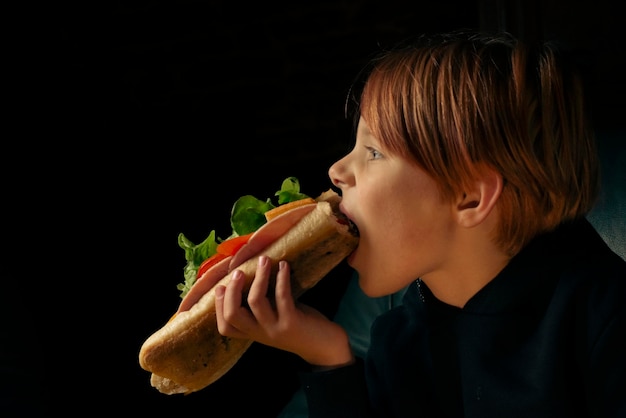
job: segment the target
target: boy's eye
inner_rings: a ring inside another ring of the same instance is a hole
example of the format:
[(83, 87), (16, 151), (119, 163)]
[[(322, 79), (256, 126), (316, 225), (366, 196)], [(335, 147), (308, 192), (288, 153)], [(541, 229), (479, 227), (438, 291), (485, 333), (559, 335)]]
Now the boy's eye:
[(377, 159), (382, 158), (382, 154), (377, 150), (373, 148), (369, 147), (368, 146), (368, 151), (372, 160), (376, 160)]

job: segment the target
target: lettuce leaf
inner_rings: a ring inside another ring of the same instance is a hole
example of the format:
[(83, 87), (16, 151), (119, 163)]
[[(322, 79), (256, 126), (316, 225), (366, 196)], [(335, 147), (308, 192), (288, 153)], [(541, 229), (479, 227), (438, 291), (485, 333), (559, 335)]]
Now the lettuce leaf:
[(303, 199), (308, 197), (308, 196), (300, 192), (300, 187), (298, 179), (295, 177), (287, 177), (283, 182), (280, 190), (275, 193), (275, 196), (278, 196), (278, 203), (279, 205)]
[(266, 223), (264, 213), (276, 206), (270, 200), (262, 201), (251, 195), (246, 195), (239, 198), (232, 207), (230, 221), (233, 232), (232, 236), (246, 235), (257, 230)]
[(181, 291), (181, 298), (185, 296), (196, 281), (198, 268), (204, 260), (215, 254), (218, 243), (216, 239), (216, 234), (215, 230), (212, 230), (207, 238), (202, 242), (196, 245), (192, 242), (182, 233), (179, 234), (178, 239), (178, 244), (185, 252), (185, 258), (188, 262), (184, 268), (184, 282), (177, 285), (177, 289)]

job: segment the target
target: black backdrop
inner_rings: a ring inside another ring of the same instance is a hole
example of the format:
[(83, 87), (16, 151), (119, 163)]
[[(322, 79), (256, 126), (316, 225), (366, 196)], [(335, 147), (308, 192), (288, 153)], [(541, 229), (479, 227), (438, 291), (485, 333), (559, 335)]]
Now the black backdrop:
[[(164, 396), (149, 386), (149, 374), (138, 367), (137, 355), (142, 342), (171, 316), (179, 301), (176, 284), (182, 281), (183, 253), (176, 242), (179, 231), (198, 243), (212, 228), (227, 235), (229, 208), (242, 193), (271, 198), (285, 176), (299, 177), (304, 193), (316, 194), (330, 187), (327, 168), (351, 146), (351, 125), (343, 116), (344, 101), (352, 80), (371, 54), (410, 35), (466, 27), (506, 28), (524, 36), (543, 34), (570, 42), (588, 64), (595, 114), (600, 130), (621, 126), (618, 116), (623, 110), (623, 40), (618, 35), (616, 7), (607, 0), (575, 6), (563, 1), (537, 2), (388, 0), (274, 4), (265, 2), (246, 5), (223, 1), (140, 2), (49, 6), (42, 13), (26, 12), (20, 33), (25, 43), (15, 68), (18, 91), (9, 117), (20, 126), (3, 155), (6, 204), (4, 232), (8, 248), (3, 265), (5, 322), (2, 344), (3, 403), (26, 416), (56, 412), (169, 414), (195, 412), (210, 415), (226, 410), (234, 415), (274, 416), (296, 387), (297, 358), (255, 344), (229, 374), (203, 391), (187, 396)], [(350, 271), (343, 265), (306, 296), (306, 300), (331, 315)]]

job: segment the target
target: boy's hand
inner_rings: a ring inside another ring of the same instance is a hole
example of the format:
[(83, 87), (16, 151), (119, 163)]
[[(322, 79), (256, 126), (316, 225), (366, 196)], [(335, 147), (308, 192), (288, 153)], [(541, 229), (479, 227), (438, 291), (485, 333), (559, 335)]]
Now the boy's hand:
[(227, 286), (218, 286), (215, 291), (216, 297), (215, 303), (218, 329), (221, 334), (228, 337), (250, 339), (260, 343), (297, 354), (309, 363), (316, 366), (331, 367), (349, 364), (353, 359), (347, 334), (344, 329), (324, 316), (318, 311), (306, 305), (296, 304), (291, 291), (289, 264), (281, 260), (276, 278), (273, 302), (270, 293), (270, 283), (271, 264), (266, 256), (259, 257), (255, 277), (250, 288), (245, 306), (243, 299), (244, 276), (241, 272), (235, 273)]

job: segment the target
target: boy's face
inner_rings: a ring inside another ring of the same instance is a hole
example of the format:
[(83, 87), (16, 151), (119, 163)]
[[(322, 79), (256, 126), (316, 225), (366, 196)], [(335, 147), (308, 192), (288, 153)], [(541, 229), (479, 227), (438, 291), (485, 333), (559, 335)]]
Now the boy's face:
[(392, 293), (404, 287), (414, 280), (440, 268), (448, 251), (447, 244), (452, 239), (454, 230), (453, 204), (444, 202), (433, 179), (424, 171), (409, 161), (383, 149), (378, 139), (372, 135), (366, 123), (361, 118), (358, 128), (355, 146), (350, 153), (334, 164), (329, 171), (331, 181), (342, 190), (342, 209), (358, 227), (360, 232), (360, 242), (358, 247), (348, 259), (348, 263), (359, 273), (360, 286), (368, 296), (376, 297)]

